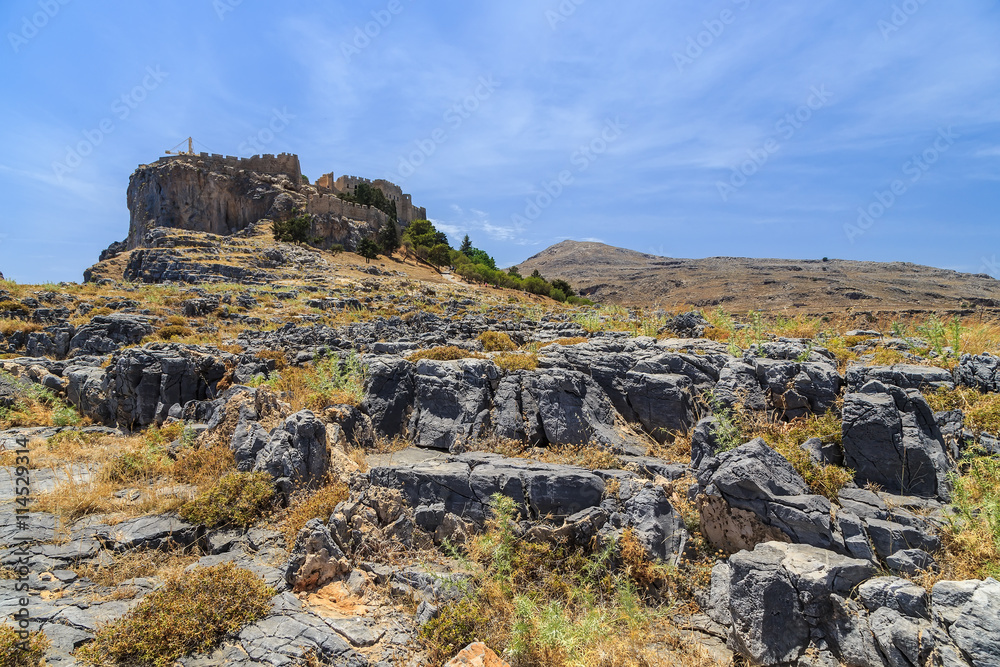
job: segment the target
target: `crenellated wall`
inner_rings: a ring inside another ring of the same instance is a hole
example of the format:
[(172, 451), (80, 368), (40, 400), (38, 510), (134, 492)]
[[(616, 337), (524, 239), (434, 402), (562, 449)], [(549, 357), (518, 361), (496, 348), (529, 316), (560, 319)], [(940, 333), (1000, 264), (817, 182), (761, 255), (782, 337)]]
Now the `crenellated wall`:
[(155, 164), (159, 165), (177, 162), (182, 162), (213, 171), (218, 171), (224, 168), (231, 168), (237, 170), (253, 171), (260, 174), (275, 175), (285, 175), (294, 184), (301, 183), (301, 172), (299, 158), (296, 154), (282, 153), (277, 155), (267, 154), (258, 155), (246, 158), (204, 153), (194, 154), (169, 155), (159, 158)]
[(322, 239), (322, 245), (342, 244), (352, 250), (360, 239), (373, 236), (388, 222), (388, 216), (378, 209), (339, 199), (337, 192), (354, 192), (358, 184), (364, 182), (380, 188), (397, 205), (398, 219), (402, 225), (427, 216), (424, 209), (413, 207), (410, 197), (389, 181), (343, 176), (334, 182), (332, 173), (319, 177), (315, 186), (303, 183), (297, 156), (292, 154), (260, 155), (246, 158), (203, 153), (164, 156), (149, 165), (142, 165), (131, 175), (127, 196), (130, 218), (127, 248), (141, 247), (146, 234), (155, 227), (168, 227), (224, 235), (233, 234), (262, 219), (287, 220), (297, 211), (311, 214), (313, 221), (313, 236)]
[(426, 219), (426, 209), (421, 207), (413, 207), (411, 195), (404, 193), (398, 185), (383, 179), (377, 179), (373, 180), (357, 176), (343, 175), (335, 180), (332, 172), (319, 177), (316, 182), (317, 187), (334, 193), (355, 194), (358, 185), (362, 183), (379, 188), (385, 194), (388, 199), (396, 204), (398, 221), (405, 226), (414, 220)]

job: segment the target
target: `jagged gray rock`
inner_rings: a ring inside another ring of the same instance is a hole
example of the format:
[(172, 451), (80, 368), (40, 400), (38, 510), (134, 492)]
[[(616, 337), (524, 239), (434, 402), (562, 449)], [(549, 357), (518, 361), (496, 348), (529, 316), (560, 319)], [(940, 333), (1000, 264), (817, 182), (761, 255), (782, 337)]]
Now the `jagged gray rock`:
[[(932, 612), (936, 627), (936, 637), (941, 645), (938, 650), (942, 664), (979, 666), (1000, 664), (1000, 582), (990, 577), (984, 580), (946, 581), (936, 583), (931, 592)], [(950, 641), (954, 649), (947, 646)]]
[(891, 493), (946, 499), (950, 496), (950, 486), (947, 475), (951, 468), (945, 444), (933, 414), (926, 401), (918, 391), (889, 387), (873, 379), (860, 392), (846, 394), (843, 412), (843, 444), (846, 465), (855, 471), (855, 480), (860, 486), (872, 482), (881, 486)]
[(296, 590), (311, 590), (325, 585), (350, 571), (350, 563), (331, 535), (329, 530), (321, 519), (315, 518), (308, 521), (298, 534), (288, 562), (285, 567), (285, 581)]
[(140, 348), (131, 348), (115, 353), (108, 368), (104, 387), (111, 419), (121, 427), (130, 429), (164, 421), (172, 406), (214, 398), (217, 385), (227, 372), (227, 363), (231, 366), (235, 365), (235, 356), (210, 347), (161, 343), (152, 343)]
[(725, 588), (727, 593), (718, 596), (726, 601), (731, 619), (731, 645), (758, 665), (794, 664), (806, 652), (812, 636), (833, 612), (832, 595), (847, 597), (856, 585), (873, 575), (876, 570), (870, 563), (838, 555), (832, 552), (807, 545), (768, 542), (757, 545), (753, 551), (741, 551), (729, 559), (728, 567), (713, 570), (714, 588)]
[(403, 434), (413, 404), (414, 396), (413, 364), (403, 359), (394, 357), (366, 359), (365, 386), (365, 398), (360, 408), (371, 417), (373, 426), (377, 432), (391, 438)]
[(989, 354), (975, 355), (962, 355), (955, 373), (956, 382), (961, 385), (974, 388), (986, 392), (1000, 392), (1000, 357)]
[(506, 376), (498, 387), (492, 419), (497, 436), (522, 440), (535, 444), (569, 444), (576, 445), (594, 443), (623, 448), (627, 440), (615, 428), (616, 413), (608, 398), (596, 382), (582, 373), (563, 369), (551, 369), (543, 373), (520, 371)]
[[(808, 486), (787, 460), (758, 438), (727, 452), (704, 464), (698, 475), (698, 482), (703, 491), (700, 506), (703, 532), (714, 545), (730, 552), (753, 547), (757, 542), (778, 539), (782, 535), (793, 542), (828, 548), (836, 545), (830, 515), (830, 502), (822, 496), (810, 494)], [(752, 525), (754, 521), (759, 522), (757, 528)]]
[(266, 472), (273, 477), (280, 492), (287, 498), (295, 489), (315, 486), (326, 475), (330, 462), (330, 456), (327, 446), (326, 426), (311, 411), (305, 410), (286, 418), (282, 425), (272, 431), (267, 443), (258, 452), (253, 470)]
[(83, 366), (70, 366), (65, 369), (64, 374), (68, 381), (67, 388), (67, 400), (78, 409), (81, 414), (101, 423), (109, 423), (112, 416), (108, 406), (105, 388), (105, 370), (99, 367)]
[(69, 351), (70, 355), (103, 354), (111, 353), (126, 345), (136, 345), (155, 331), (147, 317), (117, 313), (112, 314), (94, 316), (90, 322), (78, 328), (69, 343)]
[(448, 450), (457, 443), (476, 439), (486, 434), (490, 424), (489, 418), (493, 400), (493, 392), (500, 378), (499, 369), (490, 361), (477, 359), (465, 359), (445, 362), (422, 360), (416, 364), (413, 376), (414, 390), (414, 403), (409, 430), (417, 446)]
[(784, 418), (791, 419), (809, 414), (824, 414), (834, 403), (839, 396), (842, 380), (833, 363), (827, 362), (801, 362), (753, 357), (752, 361), (758, 381), (765, 391), (775, 409), (780, 410)]
[(939, 388), (954, 389), (954, 378), (948, 370), (934, 367), (908, 364), (897, 364), (889, 366), (867, 366), (853, 365), (847, 371), (845, 377), (848, 392), (857, 392), (870, 381), (876, 380), (885, 385), (891, 385), (906, 390), (935, 390)]

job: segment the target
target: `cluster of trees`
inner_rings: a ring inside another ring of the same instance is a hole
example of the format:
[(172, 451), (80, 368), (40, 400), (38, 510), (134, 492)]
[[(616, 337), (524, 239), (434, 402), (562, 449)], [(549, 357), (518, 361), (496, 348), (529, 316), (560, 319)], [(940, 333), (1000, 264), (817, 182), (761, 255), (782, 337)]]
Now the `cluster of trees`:
[[(514, 266), (505, 272), (497, 268), (494, 258), (483, 250), (473, 247), (467, 234), (458, 250), (451, 248), (446, 234), (436, 229), (429, 220), (417, 220), (410, 223), (401, 239), (397, 229), (395, 204), (388, 199), (380, 189), (361, 182), (353, 196), (339, 195), (344, 199), (370, 205), (386, 212), (390, 220), (375, 237), (361, 239), (356, 246), (356, 253), (365, 258), (367, 263), (381, 255), (389, 256), (402, 246), (423, 260), (435, 266), (450, 266), (465, 280), (518, 290), (549, 297), (561, 302), (576, 304), (592, 304), (588, 300), (577, 295), (569, 283), (563, 280), (546, 280), (537, 270), (525, 279)], [(313, 244), (320, 241), (311, 236), (312, 216), (294, 211), (291, 220), (274, 222), (274, 236), (277, 241)]]
[(293, 217), (285, 221), (275, 221), (273, 224), (273, 235), (276, 241), (290, 243), (300, 243), (311, 244), (320, 241), (311, 235), (312, 223), (312, 217), (308, 214), (300, 213), (296, 208), (292, 212)]
[(396, 204), (388, 198), (380, 188), (364, 183), (359, 183), (355, 189), (354, 194), (340, 193), (337, 195), (340, 199), (362, 205), (368, 205), (384, 212), (390, 219), (393, 223), (397, 223), (397, 211)]
[(422, 259), (436, 266), (452, 266), (457, 274), (468, 281), (491, 284), (495, 286), (519, 290), (550, 297), (558, 301), (576, 304), (591, 304), (589, 300), (579, 297), (567, 281), (561, 280), (548, 281), (536, 271), (526, 279), (513, 267), (506, 272), (498, 269), (493, 257), (483, 250), (474, 247), (467, 234), (457, 250), (451, 247), (445, 234), (435, 229), (431, 221), (419, 220), (411, 223), (403, 234), (402, 245)]

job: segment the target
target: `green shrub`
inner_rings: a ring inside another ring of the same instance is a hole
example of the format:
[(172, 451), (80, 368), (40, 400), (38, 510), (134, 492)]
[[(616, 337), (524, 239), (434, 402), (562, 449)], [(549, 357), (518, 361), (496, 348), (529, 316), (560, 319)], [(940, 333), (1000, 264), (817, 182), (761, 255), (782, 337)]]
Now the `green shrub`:
[(0, 667), (38, 667), (42, 664), (42, 660), (45, 652), (51, 643), (45, 634), (40, 631), (30, 632), (28, 639), (22, 639), (14, 628), (6, 625), (0, 625)]
[(207, 652), (214, 648), (222, 638), (265, 616), (270, 608), (270, 599), (276, 593), (254, 574), (231, 563), (224, 563), (177, 576), (167, 581), (163, 587), (147, 595), (133, 609), (117, 620), (101, 627), (94, 640), (77, 651), (75, 656), (93, 665), (113, 664), (134, 667), (169, 667), (181, 656), (196, 652)]
[(185, 520), (210, 527), (229, 526), (249, 527), (273, 506), (275, 492), (272, 478), (267, 473), (261, 472), (254, 473), (234, 472), (224, 476), (208, 491), (182, 506), (180, 513)]
[(185, 326), (175, 325), (168, 325), (161, 328), (157, 331), (157, 337), (163, 340), (170, 340), (174, 338), (189, 336), (193, 334), (193, 330)]
[(0, 301), (0, 313), (4, 313), (8, 315), (13, 315), (19, 317), (29, 317), (31, 312), (29, 308), (20, 303), (10, 300), (3, 301)]
[(483, 344), (485, 352), (503, 352), (516, 350), (517, 347), (508, 334), (501, 332), (488, 331), (481, 334), (476, 338)]
[(408, 357), (408, 361), (415, 362), (423, 359), (439, 361), (448, 361), (466, 358), (482, 358), (481, 354), (467, 350), (454, 346), (440, 346), (432, 348), (418, 351), (412, 354)]
[(273, 235), (275, 240), (280, 242), (295, 243), (309, 243), (312, 239), (311, 235), (312, 221), (311, 216), (307, 214), (297, 215), (298, 211), (293, 211), (294, 217), (286, 221), (275, 221), (273, 224)]

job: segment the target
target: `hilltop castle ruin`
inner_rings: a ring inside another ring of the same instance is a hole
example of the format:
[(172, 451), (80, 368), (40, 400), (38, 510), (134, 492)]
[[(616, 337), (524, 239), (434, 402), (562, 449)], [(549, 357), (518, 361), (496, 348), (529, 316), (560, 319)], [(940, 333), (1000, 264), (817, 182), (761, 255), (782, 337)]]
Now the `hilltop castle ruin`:
[(300, 211), (312, 216), (312, 234), (324, 248), (338, 243), (352, 250), (360, 239), (374, 235), (390, 218), (381, 210), (340, 199), (337, 194), (353, 194), (360, 182), (379, 187), (396, 206), (398, 223), (404, 227), (414, 220), (426, 218), (426, 209), (413, 206), (411, 196), (389, 181), (342, 176), (334, 180), (334, 173), (322, 175), (313, 186), (302, 177), (298, 155), (286, 153), (275, 155), (267, 154), (244, 158), (205, 153), (163, 156), (150, 165), (140, 165), (130, 178), (127, 199), (130, 215), (130, 227), (126, 247), (130, 249), (140, 246), (145, 235), (154, 227), (168, 227), (226, 235), (233, 234), (262, 219), (285, 220)]

